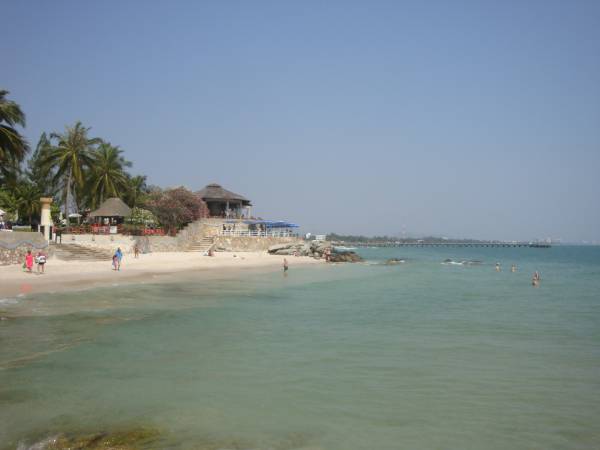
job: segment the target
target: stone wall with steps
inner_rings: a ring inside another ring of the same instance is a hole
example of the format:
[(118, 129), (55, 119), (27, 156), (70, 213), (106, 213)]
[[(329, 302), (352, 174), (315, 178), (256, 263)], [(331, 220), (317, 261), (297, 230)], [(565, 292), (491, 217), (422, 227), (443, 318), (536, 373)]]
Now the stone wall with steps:
[(62, 240), (62, 244), (73, 244), (101, 250), (113, 251), (120, 246), (123, 253), (133, 253), (136, 243), (142, 253), (163, 252), (172, 252), (193, 250), (198, 248), (197, 244), (201, 244), (206, 232), (206, 224), (199, 221), (190, 224), (183, 229), (175, 236), (133, 236), (117, 234), (111, 235), (97, 235), (87, 234), (77, 235), (63, 234)]
[(125, 254), (132, 253), (136, 243), (142, 253), (189, 251), (203, 252), (211, 248), (215, 249), (220, 248), (238, 252), (251, 251), (266, 251), (271, 245), (301, 242), (301, 239), (293, 237), (239, 237), (219, 236), (223, 221), (219, 219), (205, 219), (190, 224), (179, 232), (176, 237), (168, 236), (127, 236), (118, 234), (112, 235), (63, 235), (62, 244), (73, 244), (99, 250), (114, 252), (118, 246)]

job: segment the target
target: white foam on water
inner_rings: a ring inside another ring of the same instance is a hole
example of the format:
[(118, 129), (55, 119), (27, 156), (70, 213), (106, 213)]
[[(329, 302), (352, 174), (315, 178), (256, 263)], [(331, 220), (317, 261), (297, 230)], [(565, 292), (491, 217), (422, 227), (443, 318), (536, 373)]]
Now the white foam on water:
[(17, 304), (19, 303), (18, 299), (14, 298), (0, 298), (0, 305), (12, 305)]

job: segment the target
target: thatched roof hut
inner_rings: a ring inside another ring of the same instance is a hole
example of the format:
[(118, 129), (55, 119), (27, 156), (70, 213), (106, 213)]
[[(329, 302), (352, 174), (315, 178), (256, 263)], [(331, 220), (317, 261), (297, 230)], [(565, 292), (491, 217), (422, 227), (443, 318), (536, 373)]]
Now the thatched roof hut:
[(240, 215), (242, 208), (247, 208), (251, 206), (251, 201), (245, 197), (241, 195), (225, 189), (220, 185), (215, 183), (211, 183), (196, 193), (207, 205), (211, 216), (223, 216), (227, 215), (227, 211), (234, 215)]
[(203, 189), (197, 192), (197, 195), (201, 197), (205, 202), (212, 201), (218, 201), (241, 202), (245, 206), (251, 205), (250, 200), (245, 197), (241, 195), (225, 189), (220, 185), (215, 183), (211, 183), (203, 188)]
[(114, 197), (106, 200), (102, 204), (98, 209), (90, 213), (90, 217), (128, 217), (131, 215), (132, 211), (121, 199)]

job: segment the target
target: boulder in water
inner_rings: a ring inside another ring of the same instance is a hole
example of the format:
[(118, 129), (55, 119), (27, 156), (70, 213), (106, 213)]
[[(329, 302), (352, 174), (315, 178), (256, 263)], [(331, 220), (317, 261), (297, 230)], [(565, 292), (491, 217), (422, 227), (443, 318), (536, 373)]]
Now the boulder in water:
[(405, 262), (405, 260), (396, 258), (390, 258), (392, 259), (388, 259), (384, 264), (385, 265), (394, 265), (401, 264)]

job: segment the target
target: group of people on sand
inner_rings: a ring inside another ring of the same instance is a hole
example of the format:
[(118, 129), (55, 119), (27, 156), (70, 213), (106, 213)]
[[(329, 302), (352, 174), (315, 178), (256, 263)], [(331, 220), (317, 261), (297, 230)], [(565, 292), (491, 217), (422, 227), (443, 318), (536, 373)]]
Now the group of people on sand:
[[(539, 286), (541, 279), (540, 275), (538, 271), (535, 271), (535, 272), (532, 278), (532, 286), (537, 287)], [(511, 264), (511, 272), (514, 273), (518, 270), (515, 264)], [(501, 266), (499, 262), (497, 262), (495, 268), (496, 271), (499, 272), (501, 271)]]
[(37, 273), (41, 274), (45, 273), (45, 265), (47, 261), (47, 256), (42, 250), (38, 251), (37, 255), (33, 255), (31, 250), (28, 250), (23, 264), (23, 268), (29, 273), (33, 273), (33, 267), (34, 263), (37, 264)]

